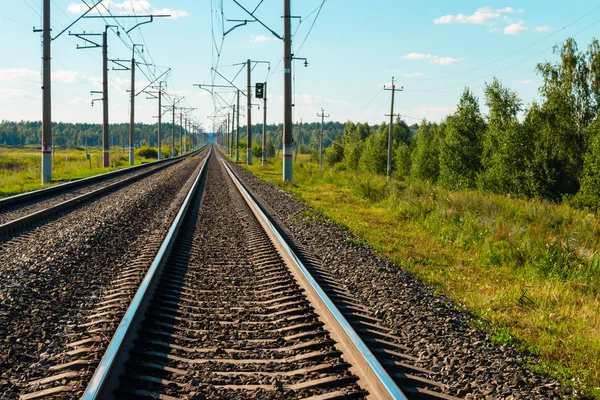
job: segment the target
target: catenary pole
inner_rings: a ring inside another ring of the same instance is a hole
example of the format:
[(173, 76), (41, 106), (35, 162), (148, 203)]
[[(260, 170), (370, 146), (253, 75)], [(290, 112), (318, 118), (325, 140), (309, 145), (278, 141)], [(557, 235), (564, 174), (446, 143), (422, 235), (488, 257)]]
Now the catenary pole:
[(262, 147), (262, 165), (265, 166), (267, 157), (267, 148), (266, 150), (267, 142), (267, 84), (265, 81), (263, 91), (263, 102), (264, 100), (263, 109), (263, 124)]
[(130, 115), (130, 121), (129, 144), (129, 164), (133, 166), (135, 162), (134, 157), (134, 151), (135, 129), (135, 65), (135, 46), (134, 44), (133, 49), (131, 64), (131, 93), (130, 108), (131, 106)]
[(231, 156), (231, 145), (233, 134), (233, 130), (229, 128), (232, 128), (232, 125), (230, 123), (230, 114), (228, 111), (227, 118), (227, 123), (228, 137), (227, 148), (226, 153), (230, 155), (228, 156)]
[(43, 5), (43, 24), (42, 28), (43, 46), (43, 55), (42, 57), (43, 67), (42, 76), (43, 74), (42, 97), (43, 106), (42, 115), (42, 185), (52, 180), (52, 151), (53, 147), (51, 119), (51, 27), (50, 0), (44, 0)]
[(158, 105), (158, 135), (157, 139), (158, 153), (158, 160), (162, 160), (162, 141), (161, 143), (162, 137), (162, 103), (161, 105), (162, 99), (162, 82), (163, 81), (159, 82)]
[(252, 123), (251, 119), (252, 113), (251, 106), (252, 108), (251, 100), (252, 102), (251, 77), (251, 61), (249, 58), (247, 61), (247, 165), (252, 165)]
[(237, 109), (236, 107), (237, 112), (237, 116), (236, 141), (236, 162), (239, 162), (239, 143), (240, 127), (239, 123), (240, 113), (240, 91), (238, 88), (237, 93)]
[(180, 111), (180, 147), (179, 154), (182, 155), (183, 155), (183, 134), (184, 136), (183, 127), (183, 111)]
[(172, 107), (172, 130), (171, 157), (173, 158), (175, 154), (175, 104), (173, 104)]
[(189, 135), (188, 124), (188, 119), (186, 116), (185, 121), (185, 127), (186, 137), (185, 137), (183, 145), (184, 153), (187, 153), (187, 140)]
[(110, 149), (109, 136), (109, 110), (108, 87), (108, 46), (107, 42), (108, 26), (104, 30), (102, 37), (103, 57), (103, 132), (102, 136), (103, 152), (103, 168), (109, 167), (110, 163), (109, 156)]
[(284, 13), (283, 17), (284, 23), (284, 111), (283, 142), (284, 143), (283, 177), (284, 182), (291, 182), (293, 177), (292, 171), (293, 163), (293, 132), (292, 109), (292, 65), (291, 42), (291, 0), (284, 0)]

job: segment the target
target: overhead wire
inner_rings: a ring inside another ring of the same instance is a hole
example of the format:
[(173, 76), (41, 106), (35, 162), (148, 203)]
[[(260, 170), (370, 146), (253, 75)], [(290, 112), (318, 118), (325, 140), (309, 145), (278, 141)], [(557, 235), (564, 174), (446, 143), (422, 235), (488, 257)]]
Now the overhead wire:
[(520, 49), (498, 59), (480, 66), (478, 66), (468, 70), (445, 76), (428, 78), (421, 79), (421, 81), (426, 81), (442, 79), (446, 79), (466, 74), (486, 67), (505, 60), (513, 56), (531, 48), (540, 43), (561, 32), (582, 20), (594, 12), (600, 9), (600, 6), (597, 6), (590, 11), (570, 23), (538, 40)]
[(299, 54), (301, 51), (308, 38), (314, 27), (325, 4), (328, 0), (322, 0), (322, 2), (318, 9), (317, 14), (310, 27), (308, 32), (299, 48), (298, 49), (297, 53)]

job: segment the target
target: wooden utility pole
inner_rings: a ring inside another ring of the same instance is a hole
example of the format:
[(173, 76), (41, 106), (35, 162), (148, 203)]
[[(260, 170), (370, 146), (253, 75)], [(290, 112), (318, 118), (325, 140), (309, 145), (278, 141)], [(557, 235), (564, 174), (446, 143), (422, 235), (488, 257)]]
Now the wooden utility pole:
[(387, 177), (388, 181), (391, 177), (392, 169), (392, 159), (393, 155), (392, 151), (393, 147), (393, 119), (395, 115), (394, 112), (394, 106), (395, 92), (399, 92), (403, 90), (403, 86), (399, 89), (395, 89), (395, 79), (396, 78), (392, 77), (392, 86), (390, 90), (384, 86), (384, 90), (388, 90), (392, 92), (391, 105), (390, 119), (388, 139), (388, 149), (387, 172)]
[(42, 126), (42, 185), (52, 180), (52, 151), (53, 147), (51, 119), (51, 25), (50, 0), (43, 0), (43, 24), (42, 28), (43, 46), (43, 53), (42, 60), (43, 64), (42, 77), (43, 81), (42, 88), (43, 93), (42, 98), (43, 105)]
[(321, 114), (317, 114), (317, 116), (321, 117), (321, 130), (319, 144), (319, 167), (322, 169), (323, 144), (324, 126), (324, 119), (330, 117), (330, 115), (325, 115), (323, 107), (321, 110)]

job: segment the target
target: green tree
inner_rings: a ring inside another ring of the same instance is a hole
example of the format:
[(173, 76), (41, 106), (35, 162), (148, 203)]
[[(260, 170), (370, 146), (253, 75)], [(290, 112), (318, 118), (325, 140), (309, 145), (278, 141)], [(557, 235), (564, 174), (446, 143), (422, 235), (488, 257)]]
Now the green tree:
[[(343, 164), (346, 169), (353, 171), (358, 170), (359, 166), (359, 162), (365, 146), (364, 141), (369, 135), (368, 132), (363, 138), (364, 129), (362, 124), (355, 125), (354, 123), (348, 122), (344, 130), (343, 139), (343, 145), (344, 153)], [(368, 128), (368, 124), (366, 124)]]
[(338, 136), (332, 143), (332, 145), (324, 150), (324, 158), (326, 163), (330, 165), (334, 165), (338, 164), (342, 162), (344, 158), (344, 153), (343, 136)]
[(378, 129), (377, 132), (371, 135), (366, 139), (363, 152), (362, 153), (359, 162), (359, 169), (365, 172), (370, 172), (380, 174), (386, 174), (387, 168), (387, 158), (388, 128), (387, 124), (381, 124)]
[(398, 116), (394, 124), (392, 134), (394, 147), (398, 147), (401, 143), (410, 144), (411, 140), (411, 134), (410, 129), (407, 123)]
[(579, 136), (577, 132), (575, 109), (570, 97), (559, 91), (550, 92), (542, 105), (534, 103), (527, 112), (524, 125), (528, 135), (533, 138), (534, 144), (532, 163), (531, 169), (533, 194), (538, 197), (558, 200), (565, 194), (575, 194), (579, 188), (578, 178), (583, 162), (583, 155), (577, 142)]
[(409, 145), (401, 141), (398, 145), (394, 147), (393, 152), (393, 175), (398, 177), (405, 178), (410, 175), (411, 166), (412, 162), (411, 157), (411, 151)]
[(461, 97), (456, 112), (447, 118), (444, 140), (441, 144), (440, 153), (440, 172), (439, 181), (442, 186), (451, 189), (462, 189), (475, 187), (477, 174), (481, 171), (482, 137), (485, 130), (485, 123), (481, 115), (477, 99), (467, 87)]
[(596, 209), (600, 206), (600, 119), (597, 119), (589, 128), (590, 131), (594, 132), (588, 151), (585, 156), (584, 162), (583, 172), (581, 180), (581, 187), (579, 195), (584, 204), (593, 208)]
[(410, 173), (413, 178), (425, 181), (436, 182), (439, 175), (439, 140), (435, 140), (435, 134), (437, 130), (437, 126), (431, 125), (424, 119), (423, 119), (413, 139), (414, 148), (411, 154), (412, 164)]
[(482, 160), (483, 170), (479, 177), (480, 188), (498, 193), (509, 193), (518, 195), (531, 196), (533, 192), (531, 186), (531, 165), (533, 154), (533, 142), (528, 131), (523, 128), (517, 117), (518, 112), (522, 110), (522, 102), (518, 97), (517, 93), (502, 85), (498, 79), (494, 79), (491, 84), (486, 84), (485, 93), (486, 101), (489, 111), (487, 118), (487, 129), (484, 136)]

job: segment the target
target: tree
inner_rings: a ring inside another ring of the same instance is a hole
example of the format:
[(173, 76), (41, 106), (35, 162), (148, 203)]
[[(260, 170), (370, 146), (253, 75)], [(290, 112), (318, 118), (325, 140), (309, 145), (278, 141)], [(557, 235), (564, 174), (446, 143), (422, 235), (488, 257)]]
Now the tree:
[(404, 178), (410, 175), (411, 166), (412, 162), (411, 157), (411, 151), (409, 145), (401, 141), (397, 146), (394, 146), (393, 153), (393, 175)]
[(378, 129), (377, 132), (371, 135), (366, 139), (363, 152), (362, 153), (359, 162), (359, 169), (365, 172), (370, 172), (380, 174), (385, 174), (387, 170), (388, 140), (388, 128), (387, 124), (381, 124)]
[(435, 139), (435, 134), (437, 130), (437, 126), (431, 125), (424, 119), (423, 119), (413, 139), (414, 148), (411, 154), (412, 164), (410, 173), (413, 178), (434, 183), (437, 181), (439, 174), (439, 141)]
[(364, 140), (369, 136), (370, 130), (368, 124), (364, 124), (368, 129), (368, 133), (364, 134), (365, 130), (363, 124), (356, 125), (352, 122), (348, 122), (344, 130), (343, 139), (344, 156), (343, 163), (344, 167), (348, 170), (358, 170), (359, 166), (359, 161), (363, 152), (364, 146)]
[(467, 87), (460, 98), (457, 110), (453, 115), (448, 116), (446, 124), (445, 137), (440, 150), (440, 172), (439, 181), (442, 186), (451, 189), (475, 188), (477, 174), (481, 171), (482, 137), (485, 130), (485, 123), (481, 115), (477, 99)]
[(398, 116), (394, 124), (392, 134), (394, 147), (398, 147), (401, 143), (410, 144), (411, 140), (411, 134), (410, 129), (406, 122)]
[(479, 188), (497, 193), (509, 193), (518, 195), (531, 196), (533, 192), (531, 185), (531, 166), (533, 154), (533, 142), (529, 132), (525, 130), (517, 118), (517, 114), (522, 108), (522, 102), (518, 97), (517, 93), (502, 85), (498, 79), (494, 79), (491, 84), (486, 84), (485, 93), (486, 101), (489, 111), (487, 118), (487, 128), (483, 142), (482, 165), (484, 169), (479, 177)]
[(584, 204), (596, 209), (600, 206), (600, 119), (596, 119), (596, 121), (588, 128), (595, 133), (591, 141), (588, 152), (585, 154), (583, 172), (581, 182), (580, 198), (584, 200)]
[(343, 136), (338, 136), (332, 143), (331, 147), (326, 148), (324, 151), (324, 158), (326, 163), (330, 165), (334, 165), (338, 164), (343, 161), (344, 157), (344, 153)]

